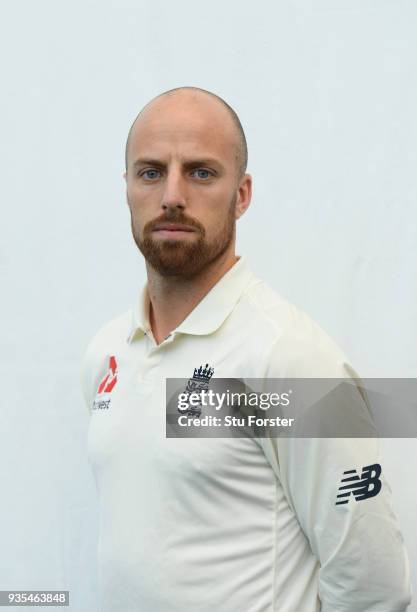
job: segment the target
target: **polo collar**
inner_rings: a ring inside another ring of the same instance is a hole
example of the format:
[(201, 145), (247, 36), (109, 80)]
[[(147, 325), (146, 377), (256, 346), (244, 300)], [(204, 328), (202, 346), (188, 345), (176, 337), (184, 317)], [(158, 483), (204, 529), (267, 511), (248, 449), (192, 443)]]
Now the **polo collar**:
[(132, 308), (131, 327), (127, 342), (130, 343), (135, 338), (141, 337), (149, 332), (151, 328), (149, 320), (149, 303), (150, 305), (149, 296), (147, 290), (147, 284), (145, 283), (142, 287), (139, 293), (139, 298)]
[[(234, 308), (247, 285), (255, 278), (244, 257), (240, 256), (233, 266), (224, 274), (173, 332), (180, 333), (198, 335), (210, 334), (217, 330)], [(128, 342), (149, 332), (150, 328), (149, 315), (149, 308), (150, 302), (146, 282), (140, 292), (138, 301), (132, 310), (131, 330), (127, 340)]]

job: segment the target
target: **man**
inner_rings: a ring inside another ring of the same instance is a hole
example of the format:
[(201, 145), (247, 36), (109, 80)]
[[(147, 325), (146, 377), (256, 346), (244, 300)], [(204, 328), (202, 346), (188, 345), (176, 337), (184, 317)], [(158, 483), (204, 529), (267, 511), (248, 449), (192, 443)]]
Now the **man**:
[[(82, 368), (83, 391), (90, 412), (89, 453), (100, 497), (99, 559), (101, 611), (106, 612), (395, 612), (405, 610), (410, 600), (408, 561), (380, 461), (376, 438), (168, 438), (165, 433), (165, 379), (170, 378), (214, 378), (351, 377), (355, 374), (336, 345), (308, 316), (287, 302), (251, 273), (245, 258), (235, 256), (236, 221), (247, 209), (251, 200), (252, 178), (246, 173), (247, 153), (244, 133), (235, 112), (215, 94), (187, 86), (161, 94), (143, 109), (131, 127), (126, 148), (126, 185), (133, 237), (146, 262), (147, 280), (134, 307), (101, 328), (87, 347)], [(364, 496), (338, 493), (344, 474), (362, 473)]]

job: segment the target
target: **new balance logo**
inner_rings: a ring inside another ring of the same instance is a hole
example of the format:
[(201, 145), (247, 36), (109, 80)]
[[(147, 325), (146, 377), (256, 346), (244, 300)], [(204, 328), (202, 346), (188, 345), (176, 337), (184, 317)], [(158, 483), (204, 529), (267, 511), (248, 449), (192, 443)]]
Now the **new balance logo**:
[(380, 492), (382, 484), (380, 479), (381, 471), (381, 464), (372, 464), (362, 468), (362, 473), (360, 477), (355, 469), (345, 471), (342, 475), (347, 476), (340, 481), (343, 483), (348, 483), (339, 487), (340, 492), (337, 496), (339, 501), (336, 501), (336, 505), (347, 504), (350, 500), (352, 494), (357, 502), (375, 496)]

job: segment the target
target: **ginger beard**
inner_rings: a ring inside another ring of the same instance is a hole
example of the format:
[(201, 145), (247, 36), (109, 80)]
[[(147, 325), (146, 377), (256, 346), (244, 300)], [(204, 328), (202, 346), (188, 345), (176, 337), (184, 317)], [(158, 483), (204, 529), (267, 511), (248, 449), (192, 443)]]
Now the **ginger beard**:
[[(234, 236), (235, 228), (235, 209), (236, 195), (234, 194), (229, 206), (225, 220), (220, 230), (212, 241), (206, 240), (206, 231), (203, 225), (196, 220), (185, 215), (180, 211), (173, 209), (144, 225), (142, 237), (135, 224), (133, 214), (131, 214), (131, 222), (132, 232), (135, 242), (148, 264), (162, 276), (180, 276), (184, 278), (191, 277), (199, 273), (212, 263), (222, 256), (229, 246)], [(192, 239), (160, 239), (153, 234), (153, 229), (162, 222), (179, 223), (190, 226), (196, 230), (192, 235)]]

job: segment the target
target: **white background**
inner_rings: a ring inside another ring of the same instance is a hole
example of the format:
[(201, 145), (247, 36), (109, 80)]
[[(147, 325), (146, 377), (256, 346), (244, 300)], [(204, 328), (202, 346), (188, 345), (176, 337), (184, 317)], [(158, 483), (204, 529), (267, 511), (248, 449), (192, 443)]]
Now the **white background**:
[[(125, 138), (133, 118), (145, 103), (164, 90), (183, 85), (197, 85), (221, 95), (236, 109), (245, 128), (249, 146), (249, 170), (255, 179), (252, 206), (238, 224), (238, 254), (245, 254), (254, 271), (288, 299), (311, 314), (345, 350), (362, 376), (417, 376), (417, 214), (416, 210), (417, 106), (417, 4), (411, 0), (327, 0), (192, 2), (81, 0), (67, 1), (10, 2), (1, 17), (1, 234), (2, 310), (0, 446), (2, 503), (0, 513), (0, 589), (70, 589), (72, 612), (96, 612), (97, 497), (85, 450), (88, 419), (79, 384), (79, 365), (85, 346), (101, 324), (129, 308), (144, 280), (144, 264), (132, 239), (122, 177)], [(384, 440), (385, 468), (410, 555), (414, 589), (417, 593), (417, 506), (415, 464), (417, 439)]]

